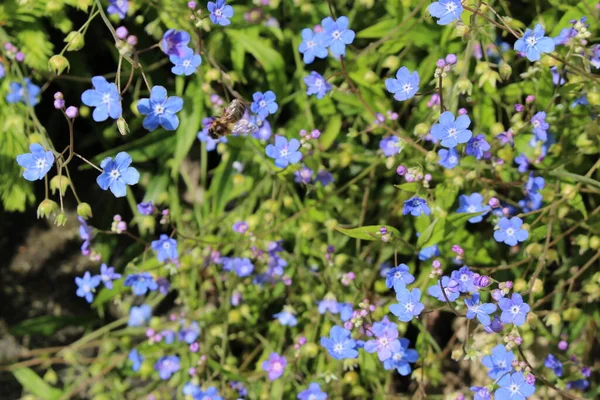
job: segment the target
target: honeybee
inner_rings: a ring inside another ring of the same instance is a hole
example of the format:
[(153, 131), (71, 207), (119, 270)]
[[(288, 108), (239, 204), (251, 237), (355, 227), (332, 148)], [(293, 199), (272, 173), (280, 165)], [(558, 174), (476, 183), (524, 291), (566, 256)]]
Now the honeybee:
[(254, 123), (250, 121), (246, 115), (246, 111), (247, 107), (242, 100), (234, 99), (225, 110), (223, 114), (212, 121), (212, 122), (208, 128), (208, 134), (213, 140), (229, 134), (251, 133), (258, 128)]

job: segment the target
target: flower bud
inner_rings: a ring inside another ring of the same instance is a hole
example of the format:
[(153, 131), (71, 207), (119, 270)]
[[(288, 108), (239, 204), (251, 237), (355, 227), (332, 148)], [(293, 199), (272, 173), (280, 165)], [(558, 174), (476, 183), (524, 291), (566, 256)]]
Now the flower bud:
[(68, 118), (73, 119), (77, 117), (79, 113), (78, 108), (73, 106), (69, 106), (65, 111), (65, 115), (66, 114)]
[(64, 195), (70, 183), (70, 181), (67, 176), (61, 175), (57, 175), (50, 180), (50, 187), (53, 195), (57, 189), (58, 189), (61, 196)]
[(473, 86), (471, 81), (466, 78), (462, 78), (458, 80), (456, 84), (456, 88), (459, 94), (466, 94), (471, 95)]
[(68, 43), (67, 46), (67, 51), (77, 51), (84, 47), (85, 43), (84, 35), (82, 33), (75, 31), (71, 31), (64, 40), (64, 42)]
[(119, 26), (115, 31), (117, 37), (122, 40), (126, 39), (128, 35), (128, 31), (126, 27), (122, 26)]
[(600, 104), (600, 93), (592, 92), (588, 92), (587, 97), (589, 104), (593, 106), (599, 106)]
[(499, 68), (499, 73), (502, 80), (508, 80), (510, 77), (512, 73), (512, 68), (509, 64), (505, 62), (501, 62)]
[(82, 202), (77, 207), (77, 215), (83, 218), (86, 219), (92, 216), (92, 211), (91, 207), (88, 203)]
[(58, 75), (61, 75), (65, 69), (69, 70), (70, 66), (69, 61), (68, 62), (67, 58), (61, 55), (54, 55), (49, 59), (48, 64), (49, 70), (53, 72)]
[(130, 131), (128, 125), (126, 121), (123, 117), (120, 117), (117, 121), (117, 126), (119, 131), (123, 136), (127, 135)]
[(39, 205), (37, 211), (37, 218), (48, 218), (58, 210), (58, 205), (55, 201), (48, 199), (44, 199)]
[(589, 239), (589, 247), (594, 250), (597, 250), (599, 247), (600, 249), (600, 237), (599, 237), (595, 235)]
[(56, 217), (54, 222), (56, 226), (63, 226), (66, 224), (67, 220), (67, 218), (63, 212), (60, 212)]

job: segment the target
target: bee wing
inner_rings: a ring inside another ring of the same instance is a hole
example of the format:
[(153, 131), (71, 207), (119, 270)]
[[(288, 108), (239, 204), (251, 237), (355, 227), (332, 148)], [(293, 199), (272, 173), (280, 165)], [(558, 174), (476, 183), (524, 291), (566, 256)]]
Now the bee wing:
[(256, 124), (245, 118), (244, 118), (239, 121), (235, 123), (232, 129), (232, 134), (250, 134), (256, 132), (259, 128)]

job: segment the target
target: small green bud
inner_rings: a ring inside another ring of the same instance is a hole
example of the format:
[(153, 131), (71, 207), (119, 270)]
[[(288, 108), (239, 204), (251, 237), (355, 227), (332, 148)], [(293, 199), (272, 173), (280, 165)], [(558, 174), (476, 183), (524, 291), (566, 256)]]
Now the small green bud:
[(466, 78), (462, 78), (458, 80), (456, 84), (456, 88), (459, 94), (466, 94), (471, 95), (473, 86), (471, 81)]
[(423, 123), (420, 123), (416, 125), (414, 129), (414, 134), (418, 136), (424, 136), (429, 132), (430, 128), (427, 124)]
[(92, 211), (91, 207), (88, 203), (82, 202), (77, 207), (77, 215), (83, 218), (86, 219), (92, 216)]
[(429, 151), (426, 155), (426, 162), (429, 163), (434, 163), (436, 162), (438, 157), (436, 153), (433, 151)]
[(117, 121), (117, 126), (120, 133), (123, 136), (127, 135), (130, 131), (130, 130), (126, 121), (123, 117), (120, 117)]
[(71, 31), (64, 40), (65, 43), (69, 43), (67, 45), (67, 51), (77, 51), (83, 48), (85, 44), (85, 41), (84, 36), (82, 33), (75, 31)]
[(461, 37), (465, 37), (469, 34), (470, 30), (469, 26), (459, 23), (456, 27), (456, 32), (457, 36)]
[(65, 69), (69, 70), (70, 66), (69, 62), (67, 58), (61, 55), (55, 55), (50, 58), (48, 62), (48, 66), (49, 70), (55, 73), (55, 74), (60, 75), (63, 73)]
[(600, 93), (592, 92), (588, 92), (587, 96), (589, 104), (593, 106), (597, 106), (600, 105)]
[(55, 385), (57, 382), (57, 376), (56, 372), (52, 369), (48, 369), (46, 373), (45, 373), (43, 377), (44, 381), (45, 381), (51, 384), (51, 385)]
[(39, 205), (37, 211), (37, 218), (47, 218), (54, 214), (58, 209), (58, 205), (55, 201), (48, 199), (44, 199)]
[(63, 212), (60, 212), (56, 217), (54, 222), (56, 226), (63, 226), (66, 224), (67, 220), (67, 218)]
[(66, 193), (66, 189), (67, 189), (70, 183), (70, 181), (67, 176), (61, 175), (57, 175), (51, 179), (50, 182), (50, 188), (53, 194), (55, 193), (57, 189), (58, 189), (61, 196), (62, 196)]
[(499, 73), (502, 80), (508, 80), (510, 77), (512, 73), (512, 68), (509, 64), (505, 62), (501, 62), (499, 68)]
[(591, 237), (589, 241), (589, 245), (591, 249), (596, 250), (600, 248), (600, 237), (599, 237), (595, 235)]

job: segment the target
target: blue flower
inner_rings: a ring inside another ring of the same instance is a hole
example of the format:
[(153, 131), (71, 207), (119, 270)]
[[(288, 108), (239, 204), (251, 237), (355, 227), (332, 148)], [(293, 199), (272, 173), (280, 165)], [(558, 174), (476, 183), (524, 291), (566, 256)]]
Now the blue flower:
[(150, 306), (145, 304), (138, 306), (132, 306), (129, 315), (128, 326), (133, 327), (138, 327), (143, 325), (149, 321), (152, 315), (152, 310)]
[(326, 295), (326, 298), (319, 302), (318, 307), (318, 313), (323, 314), (327, 311), (332, 312), (330, 313), (335, 314), (339, 313), (339, 305), (337, 301), (335, 299), (329, 298)]
[(547, 358), (545, 360), (544, 365), (547, 369), (548, 368), (552, 369), (557, 377), (561, 377), (563, 373), (563, 366), (561, 362), (552, 354), (548, 354)]
[(400, 351), (400, 343), (398, 339), (398, 330), (397, 325), (386, 321), (386, 323), (376, 322), (372, 326), (371, 331), (376, 338), (368, 341), (364, 345), (364, 350), (370, 353), (378, 352), (379, 361), (384, 361), (390, 358), (392, 354)]
[(467, 266), (463, 266), (458, 270), (452, 271), (450, 279), (457, 282), (457, 288), (460, 292), (467, 293), (472, 293), (478, 291), (474, 285), (474, 274)]
[(456, 119), (451, 111), (446, 111), (440, 115), (439, 122), (431, 127), (431, 133), (434, 138), (441, 141), (441, 145), (448, 148), (452, 148), (461, 143), (467, 143), (472, 136), (472, 132), (467, 129), (471, 123), (470, 118), (466, 115), (461, 115)]
[(408, 348), (409, 344), (409, 340), (404, 338), (399, 338), (400, 346), (400, 350), (392, 354), (392, 356), (384, 361), (384, 368), (387, 370), (396, 369), (400, 375), (404, 376), (408, 376), (411, 372), (411, 367), (408, 363), (415, 363), (418, 359), (418, 353), (416, 350)]
[(81, 251), (83, 255), (89, 255), (89, 246), (91, 245), (92, 233), (93, 233), (92, 229), (82, 217), (78, 216), (78, 221), (80, 222), (79, 233), (81, 239), (84, 240), (81, 247)]
[(497, 242), (503, 242), (510, 246), (515, 246), (519, 242), (523, 242), (528, 238), (529, 234), (527, 230), (521, 229), (523, 222), (521, 218), (517, 217), (513, 217), (509, 220), (507, 217), (502, 217), (497, 225), (498, 229), (494, 233), (494, 237)]
[(137, 204), (137, 208), (138, 212), (142, 215), (148, 216), (153, 214), (155, 210), (155, 207), (151, 200), (147, 202), (144, 202)]
[(139, 173), (135, 168), (128, 166), (132, 163), (132, 159), (127, 152), (119, 152), (114, 160), (110, 157), (105, 158), (101, 163), (100, 166), (103, 170), (102, 174), (97, 177), (97, 182), (101, 189), (106, 190), (110, 189), (113, 194), (117, 197), (124, 197), (126, 194), (126, 185), (134, 185), (138, 183), (139, 179)]
[(222, 26), (226, 26), (230, 24), (229, 18), (233, 17), (234, 13), (233, 7), (226, 5), (226, 0), (218, 0), (215, 2), (210, 1), (207, 5), (207, 8), (210, 13), (210, 19), (214, 24), (218, 24)]
[(556, 86), (561, 86), (565, 84), (566, 82), (565, 78), (566, 74), (566, 72), (561, 74), (556, 66), (550, 68), (553, 84)]
[(54, 162), (54, 155), (52, 151), (45, 151), (43, 147), (38, 143), (30, 144), (30, 153), (21, 154), (16, 157), (17, 164), (24, 168), (23, 176), (26, 180), (31, 181), (40, 180), (44, 178), (51, 168)]
[(351, 303), (338, 303), (340, 318), (343, 322), (345, 322), (351, 319), (354, 311)]
[(422, 214), (430, 215), (431, 211), (425, 199), (415, 196), (410, 199), (404, 202), (403, 211), (403, 215), (411, 214), (413, 216), (418, 216)]
[(233, 258), (233, 269), (236, 274), (240, 277), (245, 277), (251, 275), (254, 269), (254, 266), (251, 261), (247, 258)]
[[(458, 290), (458, 283), (455, 279), (451, 279), (447, 276), (443, 276), (441, 281), (444, 289), (444, 292), (448, 298), (449, 301), (452, 302), (456, 300), (460, 296), (460, 292)], [(428, 288), (428, 294), (438, 299), (439, 301), (446, 302), (446, 299), (438, 282)]]
[(176, 75), (183, 75), (188, 76), (194, 73), (201, 64), (202, 63), (202, 59), (200, 55), (194, 54), (193, 50), (189, 48), (185, 48), (182, 55), (172, 55), (168, 58), (174, 65), (171, 70), (172, 73)]
[(419, 251), (418, 256), (419, 260), (424, 261), (425, 261), (433, 257), (439, 256), (441, 254), (439, 250), (437, 243), (436, 245), (431, 246), (423, 248)]
[(285, 368), (287, 364), (287, 361), (285, 357), (274, 352), (270, 354), (269, 359), (264, 361), (262, 365), (262, 369), (267, 372), (268, 372), (268, 376), (269, 380), (273, 381), (277, 379), (282, 376), (285, 371)]
[(153, 132), (159, 125), (168, 130), (175, 130), (179, 125), (179, 118), (175, 114), (183, 109), (183, 100), (179, 97), (175, 96), (167, 97), (167, 92), (165, 88), (161, 86), (154, 86), (151, 91), (150, 98), (140, 99), (136, 107), (140, 113), (146, 116), (143, 121), (143, 127), (148, 130)]
[(355, 340), (351, 338), (351, 332), (339, 326), (333, 326), (330, 331), (330, 337), (322, 337), (320, 342), (322, 346), (326, 348), (329, 354), (335, 359), (358, 358), (358, 352), (356, 349), (357, 344)]
[(555, 47), (554, 41), (550, 38), (544, 36), (545, 31), (540, 24), (537, 24), (533, 30), (527, 29), (522, 38), (517, 40), (514, 45), (515, 50), (525, 54), (528, 60), (533, 61), (539, 61), (542, 53), (549, 53), (554, 51)]
[(447, 150), (445, 149), (441, 149), (437, 152), (440, 159), (437, 163), (448, 169), (452, 169), (458, 165), (459, 161), (459, 157), (458, 153), (455, 148), (451, 148)]
[(518, 169), (517, 167), (518, 172), (523, 173), (524, 173), (528, 170), (529, 166), (529, 161), (527, 157), (524, 153), (520, 153), (520, 155), (516, 157), (515, 157), (514, 161), (518, 164)]
[(251, 105), (251, 111), (259, 116), (263, 120), (267, 118), (269, 114), (274, 114), (278, 109), (278, 105), (276, 102), (276, 97), (273, 91), (268, 91), (263, 94), (262, 92), (255, 92), (253, 95), (253, 102)]
[(133, 371), (135, 372), (139, 371), (140, 368), (144, 358), (140, 355), (136, 348), (132, 349), (128, 355), (128, 359), (133, 363), (132, 368)]
[(101, 277), (99, 275), (91, 276), (89, 271), (86, 271), (83, 277), (75, 277), (75, 282), (78, 287), (76, 294), (79, 297), (85, 298), (88, 303), (91, 303), (93, 300), (95, 289), (99, 285), (101, 281)]
[(144, 273), (131, 274), (126, 277), (124, 282), (124, 286), (128, 287), (132, 287), (132, 292), (136, 295), (143, 295), (147, 293), (147, 291), (153, 291), (158, 289), (158, 285), (150, 273), (146, 272), (142, 272)]
[(193, 396), (193, 400), (220, 400), (224, 399), (218, 394), (218, 389), (213, 386), (209, 386), (205, 391), (201, 391)]
[(299, 52), (303, 54), (303, 59), (304, 63), (309, 64), (313, 62), (316, 56), (317, 57), (322, 59), (327, 57), (328, 53), (326, 47), (324, 43), (324, 33), (315, 33), (310, 29), (303, 29), (301, 34), (303, 40), (300, 44), (298, 48)]
[(13, 103), (20, 102), (34, 106), (39, 103), (39, 96), (41, 92), (41, 88), (37, 85), (33, 84), (29, 78), (24, 78), (24, 85), (17, 82), (10, 82), (10, 91), (7, 95), (5, 100), (9, 103)]
[(489, 389), (484, 387), (474, 386), (473, 385), (470, 389), (473, 393), (474, 391), (474, 396), (473, 400), (491, 400), (491, 394)]
[(127, 0), (107, 0), (109, 1), (109, 5), (107, 9), (107, 13), (110, 15), (116, 14), (118, 15), (120, 19), (124, 19), (126, 17), (129, 5)]
[(317, 99), (322, 99), (325, 95), (331, 91), (332, 85), (327, 82), (318, 72), (312, 71), (309, 76), (304, 77), (304, 81), (308, 87), (306, 94), (311, 95), (316, 94)]
[(567, 27), (569, 28), (563, 28), (559, 34), (559, 35), (553, 38), (555, 45), (565, 45), (569, 43), (571, 38), (577, 36), (577, 30), (572, 27)]
[(402, 149), (402, 143), (397, 136), (389, 136), (381, 139), (379, 143), (379, 147), (382, 151), (385, 156), (388, 157), (394, 156), (395, 154), (399, 154)]
[(533, 172), (529, 174), (529, 176), (528, 180), (525, 186), (525, 191), (528, 193), (536, 193), (543, 189), (545, 185), (545, 181), (543, 177), (534, 177)]
[(5, 75), (5, 69), (4, 65), (0, 63), (0, 79), (2, 79)]
[(512, 371), (513, 370), (512, 363), (515, 358), (513, 353), (507, 350), (504, 345), (498, 343), (492, 350), (490, 355), (487, 355), (482, 358), (481, 362), (485, 367), (489, 368), (488, 375), (491, 379), (497, 379), (501, 376)]
[(533, 127), (532, 132), (538, 140), (545, 141), (547, 140), (547, 131), (549, 128), (549, 124), (545, 120), (546, 116), (545, 112), (542, 111), (537, 113), (532, 117), (530, 121)]
[(593, 67), (597, 69), (600, 69), (600, 44), (596, 44), (592, 49), (590, 58), (590, 62)]
[(301, 183), (308, 184), (312, 182), (313, 170), (305, 166), (304, 166), (299, 170), (294, 172), (295, 180), (296, 183)]
[(197, 339), (200, 334), (200, 328), (198, 322), (193, 321), (188, 327), (184, 327), (179, 330), (178, 337), (179, 341), (191, 344)]
[(524, 303), (521, 295), (517, 293), (513, 293), (510, 299), (508, 298), (503, 298), (499, 300), (498, 304), (502, 312), (500, 317), (501, 321), (505, 324), (512, 323), (517, 326), (520, 326), (524, 324), (526, 320), (528, 312), (530, 311), (530, 306), (526, 303)]
[(408, 322), (421, 313), (424, 309), (424, 305), (420, 302), (421, 294), (420, 289), (416, 288), (412, 290), (398, 288), (396, 291), (396, 298), (399, 304), (392, 304), (389, 308), (390, 312), (397, 316), (400, 321), (404, 322)]
[(323, 35), (323, 42), (325, 46), (330, 48), (331, 52), (338, 57), (345, 55), (345, 46), (351, 44), (355, 37), (355, 31), (348, 29), (349, 21), (347, 17), (341, 16), (335, 22), (330, 16), (322, 20), (321, 24), (324, 30)]
[(109, 83), (103, 76), (96, 76), (91, 79), (94, 89), (88, 89), (82, 94), (81, 99), (84, 104), (90, 107), (96, 107), (92, 114), (94, 121), (99, 122), (104, 121), (109, 118), (116, 119), (120, 118), (122, 114), (121, 96), (115, 83)]
[(573, 108), (574, 108), (580, 105), (584, 106), (588, 106), (589, 105), (589, 101), (587, 97), (587, 94), (584, 94), (584, 95), (578, 98), (574, 101), (572, 103), (570, 107)]
[(157, 259), (162, 262), (168, 261), (174, 261), (178, 259), (177, 242), (176, 240), (171, 238), (165, 234), (161, 234), (159, 240), (152, 241), (151, 246), (157, 253)]
[(413, 97), (418, 92), (419, 88), (420, 80), (418, 72), (415, 71), (411, 73), (406, 67), (401, 67), (396, 74), (396, 79), (392, 78), (387, 79), (385, 82), (386, 89), (390, 92), (394, 94), (394, 98), (399, 101), (404, 101)]
[(505, 375), (501, 377), (497, 383), (501, 387), (495, 391), (494, 396), (495, 400), (524, 400), (534, 394), (535, 390), (535, 386), (526, 382), (523, 372), (517, 372)]
[(275, 159), (275, 165), (280, 168), (285, 168), (290, 164), (297, 164), (302, 158), (302, 154), (299, 150), (300, 146), (300, 142), (296, 139), (290, 139), (289, 141), (284, 137), (276, 134), (275, 139), (275, 144), (270, 144), (266, 146), (265, 151), (268, 157)]
[(461, 195), (459, 198), (459, 206), (456, 212), (459, 213), (471, 213), (482, 212), (482, 214), (471, 218), (468, 221), (471, 223), (477, 223), (482, 221), (484, 216), (489, 212), (491, 208), (487, 205), (483, 205), (483, 196), (478, 193), (474, 193), (469, 195)]
[(518, 204), (522, 208), (525, 213), (533, 211), (538, 209), (542, 206), (543, 200), (543, 196), (539, 193), (532, 192), (527, 194), (527, 195), (524, 199), (519, 201)]
[(167, 380), (175, 373), (180, 370), (180, 361), (178, 356), (164, 356), (157, 360), (155, 366), (155, 370), (159, 372), (159, 375), (162, 380)]
[(102, 281), (104, 285), (107, 289), (112, 289), (113, 285), (112, 286), (112, 281), (121, 278), (121, 274), (115, 273), (115, 269), (114, 267), (110, 267), (103, 263), (102, 265), (101, 263), (101, 269), (100, 276)]
[(489, 325), (491, 322), (489, 314), (495, 312), (497, 308), (495, 304), (489, 303), (480, 304), (480, 295), (476, 293), (472, 295), (471, 299), (464, 299), (465, 303), (468, 309), (466, 316), (469, 319), (474, 319), (475, 317), (485, 326)]
[(476, 159), (482, 159), (487, 151), (491, 148), (490, 144), (485, 140), (485, 135), (480, 134), (471, 138), (467, 143), (465, 151), (467, 155), (471, 155), (476, 157)]
[(333, 182), (334, 182), (334, 179), (332, 174), (326, 170), (320, 170), (316, 175), (316, 176), (315, 180), (321, 183), (323, 187), (324, 187)]
[(455, 20), (459, 20), (461, 15), (463, 11), (463, 8), (460, 0), (441, 0), (438, 2), (434, 2), (428, 6), (428, 11), (433, 17), (438, 18), (437, 24), (442, 25), (446, 25)]
[(396, 267), (391, 269), (387, 272), (386, 281), (386, 286), (389, 288), (395, 287), (396, 283), (400, 282), (404, 286), (411, 283), (415, 281), (414, 276), (409, 272), (409, 268), (406, 264), (401, 264)]
[[(258, 129), (253, 133), (253, 137), (260, 140), (267, 140), (271, 137), (272, 133), (272, 129), (270, 124), (267, 120), (263, 120)], [(220, 137), (223, 138), (225, 137)]]
[(281, 324), (285, 326), (289, 326), (292, 327), (297, 325), (297, 320), (294, 314), (291, 312), (284, 309), (284, 310), (278, 313), (273, 315), (274, 318), (278, 319)]
[(309, 385), (308, 389), (301, 392), (297, 395), (297, 400), (326, 400), (328, 396), (325, 392), (321, 391), (320, 385), (314, 382)]
[(188, 44), (190, 41), (190, 36), (187, 32), (183, 31), (178, 31), (174, 29), (170, 29), (164, 34), (160, 43), (160, 46), (163, 52), (168, 55), (172, 55), (183, 56), (188, 48)]

